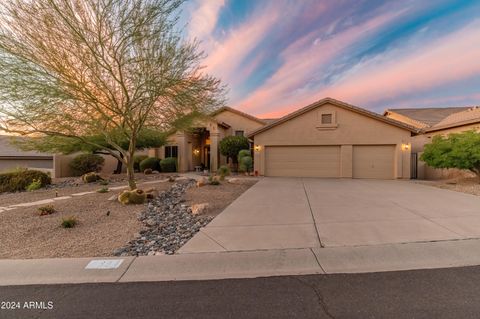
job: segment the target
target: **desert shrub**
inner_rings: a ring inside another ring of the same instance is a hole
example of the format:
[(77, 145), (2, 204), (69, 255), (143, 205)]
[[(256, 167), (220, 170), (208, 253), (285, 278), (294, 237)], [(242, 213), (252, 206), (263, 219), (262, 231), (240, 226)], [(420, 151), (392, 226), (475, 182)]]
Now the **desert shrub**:
[(241, 136), (227, 136), (219, 142), (219, 150), (222, 155), (227, 156), (227, 158), (231, 158), (234, 164), (238, 163), (238, 155), (241, 150), (248, 149), (250, 145), (247, 137)]
[(110, 190), (106, 187), (102, 187), (104, 188), (100, 188), (100, 189), (96, 191), (99, 193), (108, 193), (109, 191)]
[(82, 176), (82, 178), (83, 182), (88, 183), (92, 183), (97, 181), (102, 180), (102, 179), (100, 175), (94, 172), (90, 172)]
[(136, 171), (140, 171), (140, 163), (144, 160), (148, 158), (148, 155), (135, 155), (133, 158), (134, 166), (134, 170)]
[(109, 181), (105, 179), (101, 179), (103, 180), (100, 180), (99, 184), (103, 186), (109, 185)]
[(164, 172), (176, 172), (177, 160), (177, 158), (173, 157), (168, 157), (166, 158), (161, 160), (160, 163), (161, 171)]
[(159, 163), (159, 159), (156, 157), (149, 157), (140, 162), (139, 166), (139, 170), (143, 173), (146, 169), (159, 170), (160, 165)]
[(241, 160), (241, 159), (246, 156), (251, 156), (251, 151), (248, 149), (242, 149), (244, 150), (240, 150), (237, 157), (239, 164)]
[(42, 206), (37, 209), (39, 215), (42, 216), (48, 215), (52, 214), (56, 212), (55, 208), (51, 205), (45, 205), (47, 206)]
[(77, 224), (77, 220), (76, 216), (68, 216), (70, 217), (62, 218), (61, 225), (64, 228), (73, 228)]
[(220, 181), (221, 177), (219, 176), (210, 175), (208, 179), (210, 185), (220, 185)]
[(72, 172), (73, 176), (81, 176), (87, 173), (92, 172), (99, 172), (104, 164), (105, 160), (102, 156), (95, 154), (82, 154), (75, 156), (69, 164), (69, 166)]
[(36, 180), (32, 180), (34, 181), (28, 185), (26, 189), (28, 191), (34, 191), (39, 189), (42, 188), (41, 181), (37, 179), (34, 179)]
[(38, 181), (41, 187), (51, 184), (51, 179), (49, 175), (43, 172), (35, 170), (29, 170), (24, 169), (0, 174), (0, 193), (5, 192), (12, 192), (23, 191), (27, 189), (34, 181)]
[(130, 204), (143, 204), (146, 200), (147, 198), (147, 194), (142, 190), (137, 189), (130, 191), (131, 190), (126, 190), (121, 193), (118, 197), (118, 201), (123, 204), (125, 205)]
[(253, 160), (251, 156), (246, 156), (242, 157), (239, 163), (239, 171), (242, 172), (248, 172), (252, 171), (253, 167)]
[(225, 176), (229, 176), (230, 174), (230, 168), (228, 166), (224, 165), (221, 165), (218, 170), (218, 174), (220, 175), (220, 179), (223, 180), (224, 180)]

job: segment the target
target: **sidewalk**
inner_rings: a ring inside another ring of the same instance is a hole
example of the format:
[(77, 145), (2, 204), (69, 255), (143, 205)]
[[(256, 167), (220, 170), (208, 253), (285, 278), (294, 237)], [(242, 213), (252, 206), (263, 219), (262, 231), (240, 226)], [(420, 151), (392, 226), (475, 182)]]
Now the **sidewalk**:
[[(12, 260), (0, 260), (0, 286), (42, 284), (163, 281), (266, 277), (271, 276), (317, 274), (376, 272), (454, 267), (480, 265), (480, 239), (400, 244), (347, 247), (287, 249), (238, 252), (196, 253), (166, 256), (112, 258), (91, 258)], [(109, 266), (107, 260), (113, 264)]]

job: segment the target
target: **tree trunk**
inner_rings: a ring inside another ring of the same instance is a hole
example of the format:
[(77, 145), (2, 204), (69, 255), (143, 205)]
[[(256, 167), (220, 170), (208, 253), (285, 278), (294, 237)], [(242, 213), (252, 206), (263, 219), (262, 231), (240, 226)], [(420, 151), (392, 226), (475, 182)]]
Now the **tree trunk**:
[[(114, 172), (114, 174), (121, 174), (123, 165), (123, 162), (121, 160), (117, 159), (117, 166)], [(119, 154), (121, 158), (123, 158), (123, 154), (121, 153)]]
[(133, 156), (129, 156), (131, 157), (127, 158), (127, 173), (130, 190), (133, 190), (137, 188), (136, 181), (135, 183), (134, 169)]

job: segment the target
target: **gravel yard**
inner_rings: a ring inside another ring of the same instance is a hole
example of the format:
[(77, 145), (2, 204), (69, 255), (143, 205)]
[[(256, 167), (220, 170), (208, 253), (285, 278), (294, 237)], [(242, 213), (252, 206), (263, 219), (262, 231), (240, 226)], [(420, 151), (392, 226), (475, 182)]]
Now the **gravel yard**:
[[(107, 200), (118, 192), (111, 191), (107, 193), (95, 193), (54, 202), (54, 206), (57, 212), (51, 215), (41, 216), (37, 214), (38, 206), (21, 208), (0, 212), (0, 258), (33, 258), (114, 256), (114, 251), (126, 246), (133, 240), (141, 238), (150, 227), (146, 224), (147, 220), (143, 216), (155, 202), (157, 206), (165, 203), (165, 198), (145, 205), (135, 205), (123, 206), (116, 201)], [(162, 218), (170, 218), (169, 224), (172, 230), (171, 237), (157, 238), (156, 251), (172, 253), (191, 237), (199, 228), (208, 222), (254, 183), (253, 179), (240, 184), (232, 184), (225, 182), (218, 186), (209, 185), (198, 188), (194, 186), (185, 190), (177, 200), (177, 204), (167, 206), (168, 210), (155, 216), (161, 225)], [(124, 185), (123, 180), (104, 186), (98, 184), (88, 185), (80, 183), (71, 185), (66, 183), (62, 188), (30, 192), (0, 195), (1, 207), (22, 202), (29, 202), (54, 197), (56, 192), (61, 196), (81, 192), (98, 190), (100, 188)], [(193, 224), (184, 223), (192, 214), (190, 206), (199, 203), (209, 203), (209, 208), (204, 216), (192, 217)], [(160, 182), (143, 186), (143, 189), (152, 188), (158, 189), (162, 198), (162, 192), (179, 183)], [(74, 228), (65, 229), (60, 226), (61, 218), (76, 215), (78, 223)], [(139, 182), (156, 179), (165, 178), (165, 176), (143, 175)], [(128, 255), (148, 254), (149, 250), (139, 253), (132, 251)], [(177, 226), (184, 231), (177, 234)], [(177, 207), (183, 207), (183, 211), (179, 213)], [(197, 225), (197, 219), (202, 221)], [(182, 236), (182, 241), (176, 240)]]
[(474, 195), (480, 196), (480, 183), (478, 178), (474, 177), (475, 178), (466, 178), (446, 180), (430, 181), (416, 181), (419, 183), (436, 187), (449, 190), (466, 193)]

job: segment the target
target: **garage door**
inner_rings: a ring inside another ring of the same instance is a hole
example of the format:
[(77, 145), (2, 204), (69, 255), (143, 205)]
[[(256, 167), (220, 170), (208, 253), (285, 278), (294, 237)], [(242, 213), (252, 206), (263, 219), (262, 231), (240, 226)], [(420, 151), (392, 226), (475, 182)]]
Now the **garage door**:
[(353, 146), (353, 177), (356, 178), (389, 179), (394, 179), (394, 153), (395, 147), (392, 145), (373, 146), (369, 145), (367, 146)]
[(283, 147), (277, 146), (270, 146), (266, 148), (266, 158), (265, 162), (266, 176), (310, 177), (340, 177), (340, 146), (287, 146)]

